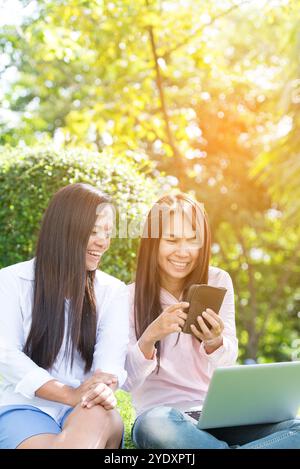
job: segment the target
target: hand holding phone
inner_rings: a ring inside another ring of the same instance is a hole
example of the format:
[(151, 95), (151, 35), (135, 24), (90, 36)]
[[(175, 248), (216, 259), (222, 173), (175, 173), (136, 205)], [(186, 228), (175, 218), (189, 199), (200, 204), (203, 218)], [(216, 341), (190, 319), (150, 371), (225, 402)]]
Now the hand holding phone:
[[(188, 312), (188, 316), (184, 326), (182, 332), (186, 333), (193, 334), (193, 333), (190, 327), (192, 323), (197, 327), (198, 323), (197, 320), (197, 316), (202, 316), (202, 313), (208, 308), (212, 309), (216, 313), (218, 314), (224, 299), (227, 289), (223, 287), (216, 287), (204, 284), (195, 284), (190, 286), (187, 296), (186, 301), (190, 303)], [(203, 318), (203, 319), (209, 330), (211, 327), (210, 323)]]

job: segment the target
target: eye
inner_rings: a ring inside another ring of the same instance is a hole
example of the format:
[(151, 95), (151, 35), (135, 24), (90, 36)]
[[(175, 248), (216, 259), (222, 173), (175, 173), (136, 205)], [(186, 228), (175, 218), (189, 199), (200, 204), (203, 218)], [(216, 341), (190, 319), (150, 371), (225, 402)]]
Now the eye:
[(191, 243), (192, 245), (196, 246), (200, 246), (201, 244), (200, 240), (196, 238), (192, 240)]

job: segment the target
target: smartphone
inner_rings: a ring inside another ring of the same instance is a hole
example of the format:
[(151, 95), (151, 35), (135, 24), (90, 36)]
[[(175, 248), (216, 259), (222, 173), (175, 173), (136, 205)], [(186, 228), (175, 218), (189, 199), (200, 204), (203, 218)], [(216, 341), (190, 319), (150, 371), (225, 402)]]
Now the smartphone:
[[(197, 316), (202, 316), (202, 313), (208, 308), (212, 309), (216, 313), (218, 314), (224, 299), (227, 289), (223, 287), (216, 287), (204, 284), (195, 284), (190, 286), (187, 294), (186, 301), (190, 303), (188, 311), (188, 316), (184, 326), (181, 332), (192, 334), (192, 330), (190, 328), (191, 324), (193, 324), (199, 328)], [(211, 330), (211, 326), (212, 327), (208, 321), (203, 318), (204, 322)]]

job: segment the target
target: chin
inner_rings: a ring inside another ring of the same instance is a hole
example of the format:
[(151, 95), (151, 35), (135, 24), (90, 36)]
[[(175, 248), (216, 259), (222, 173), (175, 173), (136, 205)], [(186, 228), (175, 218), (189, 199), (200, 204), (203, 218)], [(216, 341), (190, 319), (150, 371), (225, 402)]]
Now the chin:
[(170, 277), (177, 278), (175, 279), (180, 279), (184, 278), (188, 276), (190, 272), (169, 272)]
[(96, 265), (90, 266), (92, 265), (87, 265), (87, 271), (93, 271), (97, 270), (98, 266), (99, 265), (94, 266)]

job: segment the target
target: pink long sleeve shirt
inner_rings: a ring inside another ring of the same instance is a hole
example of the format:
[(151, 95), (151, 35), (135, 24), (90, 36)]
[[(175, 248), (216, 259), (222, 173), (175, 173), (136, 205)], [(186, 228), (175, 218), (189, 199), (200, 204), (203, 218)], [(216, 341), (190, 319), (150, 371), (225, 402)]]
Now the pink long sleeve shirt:
[[(161, 341), (161, 353), (159, 373), (157, 375), (157, 362), (156, 353), (152, 359), (146, 359), (139, 347), (135, 333), (133, 304), (134, 298), (134, 284), (130, 285), (130, 342), (126, 362), (128, 377), (122, 388), (131, 392), (133, 404), (138, 415), (151, 408), (168, 404), (174, 404), (185, 401), (203, 402), (208, 389), (209, 383), (215, 368), (222, 366), (232, 365), (236, 362), (238, 351), (238, 342), (236, 336), (233, 286), (229, 274), (223, 270), (215, 267), (209, 267), (208, 285), (225, 287), (227, 291), (219, 314), (224, 322), (223, 345), (211, 354), (207, 354), (203, 344), (190, 334), (181, 333), (177, 344), (178, 333), (172, 333)], [(161, 302), (163, 309), (179, 301), (165, 289), (161, 289)]]

